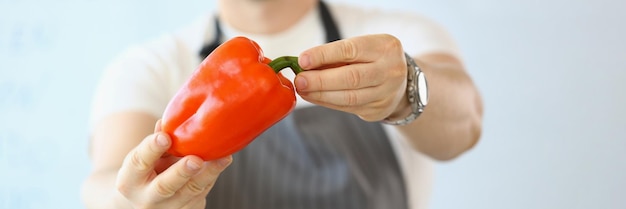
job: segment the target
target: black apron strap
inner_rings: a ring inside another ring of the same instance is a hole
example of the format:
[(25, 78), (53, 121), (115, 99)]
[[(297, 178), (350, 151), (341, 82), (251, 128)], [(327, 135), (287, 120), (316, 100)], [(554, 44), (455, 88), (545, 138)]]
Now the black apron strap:
[(340, 36), (339, 30), (336, 24), (336, 22), (330, 12), (328, 7), (323, 1), (319, 1), (318, 7), (319, 7), (320, 16), (325, 30), (326, 42), (328, 43), (342, 39), (341, 38), (341, 34)]
[(202, 47), (201, 51), (199, 53), (201, 60), (203, 60), (213, 51), (222, 43), (222, 32), (219, 19), (217, 16), (214, 19), (214, 33), (213, 40), (209, 43)]

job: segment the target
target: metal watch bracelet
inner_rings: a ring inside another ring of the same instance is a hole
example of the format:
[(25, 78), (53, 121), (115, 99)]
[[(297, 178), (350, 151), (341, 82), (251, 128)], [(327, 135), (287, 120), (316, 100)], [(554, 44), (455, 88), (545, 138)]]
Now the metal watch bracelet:
[(406, 117), (400, 120), (392, 121), (385, 119), (381, 122), (385, 124), (394, 125), (406, 125), (418, 118), (418, 117), (423, 111), (428, 101), (428, 89), (425, 77), (422, 71), (417, 65), (411, 56), (405, 53), (405, 57), (407, 65), (407, 83), (406, 92), (408, 100), (410, 104), (411, 109), (411, 113)]

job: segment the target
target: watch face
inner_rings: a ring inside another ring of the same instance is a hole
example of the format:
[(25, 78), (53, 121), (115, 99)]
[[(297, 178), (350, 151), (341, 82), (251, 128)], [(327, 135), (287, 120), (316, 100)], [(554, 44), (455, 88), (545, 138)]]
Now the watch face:
[(428, 103), (428, 88), (426, 80), (423, 72), (419, 72), (417, 76), (417, 80), (418, 90), (419, 100), (423, 106), (426, 106)]

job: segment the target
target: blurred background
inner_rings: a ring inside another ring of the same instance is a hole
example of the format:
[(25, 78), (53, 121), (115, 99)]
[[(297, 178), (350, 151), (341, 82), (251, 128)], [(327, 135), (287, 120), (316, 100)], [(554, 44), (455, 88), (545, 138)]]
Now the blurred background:
[[(589, 208), (626, 209), (626, 3), (622, 0), (532, 0), (528, 1), (510, 0), (333, 0), (387, 9), (409, 10), (427, 15), (445, 26), (458, 41), (469, 71), (483, 94), (485, 105), (484, 131), (481, 142), (472, 150), (457, 160), (437, 164), (432, 209), (525, 209), (529, 208), (578, 209)], [(79, 195), (80, 186), (89, 171), (87, 117), (92, 92), (104, 66), (118, 53), (126, 47), (178, 28), (214, 8), (215, 1), (203, 0), (156, 1), (96, 0), (0, 0), (0, 208), (15, 209), (54, 208), (83, 208)]]

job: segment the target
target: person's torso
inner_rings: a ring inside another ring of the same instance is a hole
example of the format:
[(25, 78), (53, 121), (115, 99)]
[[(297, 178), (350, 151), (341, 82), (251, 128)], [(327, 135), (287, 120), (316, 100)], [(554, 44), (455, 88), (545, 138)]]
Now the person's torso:
[[(418, 156), (401, 140), (392, 140), (390, 136), (398, 137), (398, 133), (390, 134), (388, 128), (383, 128), (379, 123), (367, 123), (352, 115), (337, 111), (333, 111), (313, 105), (298, 96), (297, 107), (292, 114), (259, 137), (245, 149), (235, 155), (233, 164), (224, 173), (207, 199), (208, 208), (406, 208), (423, 208), (416, 205), (424, 205), (428, 197), (431, 164), (422, 156)], [(297, 25), (286, 31), (270, 36), (262, 36), (242, 33), (224, 25), (224, 40), (240, 35), (247, 36), (258, 43), (268, 58), (273, 58), (285, 55), (297, 56), (300, 52), (326, 42), (324, 26), (319, 19), (319, 13), (313, 11), (303, 18)], [(203, 59), (198, 55), (204, 45), (213, 38), (214, 25), (212, 13), (204, 20), (173, 36), (173, 46), (179, 53), (174, 56), (177, 70), (168, 72), (168, 89), (178, 89)], [(340, 32), (350, 36), (367, 32), (370, 28), (359, 25), (359, 18), (364, 17), (364, 10), (354, 9), (341, 14), (343, 19), (338, 22)], [(314, 120), (308, 119), (307, 126), (299, 126), (299, 115), (311, 115)], [(295, 77), (290, 71), (284, 69), (284, 73), (291, 81)], [(333, 120), (346, 121), (349, 125), (333, 122)], [(407, 198), (412, 192), (421, 196)], [(376, 161), (368, 160), (375, 156)], [(393, 193), (393, 197), (384, 195)]]
[[(400, 168), (383, 128), (379, 123), (368, 123), (350, 114), (318, 106), (300, 105), (295, 111), (258, 137), (244, 149), (235, 154), (233, 164), (224, 172), (207, 197), (207, 208), (343, 208), (372, 208), (407, 209), (406, 194)], [(317, 9), (308, 14), (294, 26), (284, 32), (268, 37), (238, 32), (219, 21), (215, 22), (216, 29), (212, 43), (206, 43), (199, 56), (205, 57), (225, 39), (237, 36), (245, 36), (257, 42), (270, 58), (285, 55), (298, 55), (293, 53), (316, 45), (341, 39), (340, 34), (331, 14), (324, 3), (320, 2)], [(292, 80), (295, 75), (291, 74), (285, 75)], [(299, 97), (299, 104), (303, 104), (303, 100)]]

